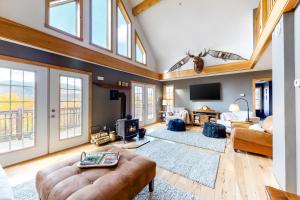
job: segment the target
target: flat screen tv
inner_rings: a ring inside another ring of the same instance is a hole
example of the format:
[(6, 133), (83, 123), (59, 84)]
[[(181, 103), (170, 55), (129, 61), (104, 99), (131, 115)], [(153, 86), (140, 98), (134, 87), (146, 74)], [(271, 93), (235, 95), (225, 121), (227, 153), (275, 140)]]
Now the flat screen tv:
[(190, 86), (190, 100), (221, 100), (221, 84), (219, 83), (211, 83), (207, 84), (191, 85)]

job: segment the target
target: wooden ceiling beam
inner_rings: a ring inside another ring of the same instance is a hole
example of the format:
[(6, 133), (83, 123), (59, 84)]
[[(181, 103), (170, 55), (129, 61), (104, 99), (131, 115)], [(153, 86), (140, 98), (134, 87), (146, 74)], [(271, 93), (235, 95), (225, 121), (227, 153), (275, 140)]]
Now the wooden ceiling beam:
[(234, 62), (225, 64), (223, 64), (212, 66), (204, 67), (204, 68), (203, 72), (199, 74), (197, 73), (192, 69), (178, 71), (170, 72), (162, 74), (162, 80), (167, 80), (182, 79), (189, 78), (200, 77), (203, 75), (218, 74), (232, 72), (247, 70), (250, 70), (251, 68), (250, 61), (242, 61), (238, 62)]
[(135, 6), (132, 10), (133, 15), (136, 16), (148, 9), (154, 5), (161, 1), (162, 0), (144, 0), (144, 1)]
[(251, 64), (251, 68), (254, 68), (257, 63), (261, 57), (265, 50), (269, 45), (271, 41), (272, 34), (283, 13), (292, 11), (298, 4), (300, 0), (277, 0), (271, 12), (260, 36), (250, 59)]

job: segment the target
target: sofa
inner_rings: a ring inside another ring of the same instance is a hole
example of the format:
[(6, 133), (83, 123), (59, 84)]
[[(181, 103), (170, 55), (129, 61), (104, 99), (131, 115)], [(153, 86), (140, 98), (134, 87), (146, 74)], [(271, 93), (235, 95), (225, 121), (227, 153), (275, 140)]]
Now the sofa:
[[(225, 126), (226, 128), (226, 132), (231, 133), (232, 128), (231, 126), (233, 121), (236, 122), (245, 122), (247, 119), (248, 115), (247, 111), (241, 111), (237, 112), (225, 112), (220, 115), (220, 119), (218, 120), (217, 121), (218, 124), (221, 124)], [(259, 123), (260, 119), (260, 118), (255, 116), (252, 112), (249, 112), (250, 120), (251, 122), (255, 124)]]
[(240, 123), (233, 124), (233, 129), (231, 135), (231, 140), (233, 148), (235, 151), (239, 150), (258, 154), (268, 156), (272, 156), (272, 133), (273, 131), (272, 116), (268, 116), (264, 121), (262, 126), (261, 128), (259, 124), (252, 125)]
[(184, 107), (171, 107), (173, 108), (169, 108), (166, 113), (166, 123), (168, 126), (169, 121), (175, 119), (180, 119), (184, 121), (186, 125), (191, 123), (189, 113)]
[(7, 176), (4, 170), (1, 166), (0, 164), (0, 200), (12, 200), (14, 199), (13, 194), (12, 188), (11, 187)]

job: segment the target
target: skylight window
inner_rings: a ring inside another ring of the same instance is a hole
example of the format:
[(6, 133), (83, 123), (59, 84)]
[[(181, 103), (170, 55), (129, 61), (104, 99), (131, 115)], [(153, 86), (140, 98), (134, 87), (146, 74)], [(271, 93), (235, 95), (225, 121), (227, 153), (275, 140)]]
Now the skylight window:
[(137, 33), (135, 35), (135, 56), (136, 62), (138, 62), (142, 64), (146, 64), (146, 54), (145, 49)]
[(82, 26), (82, 0), (46, 0), (47, 5), (46, 8), (46, 26), (60, 32), (79, 38), (81, 38), (82, 30), (81, 32)]
[(126, 57), (131, 58), (131, 22), (123, 4), (121, 0), (118, 0), (117, 3), (117, 52), (118, 54)]
[(111, 50), (111, 0), (92, 0), (90, 1), (91, 7), (91, 42), (92, 44), (106, 49)]

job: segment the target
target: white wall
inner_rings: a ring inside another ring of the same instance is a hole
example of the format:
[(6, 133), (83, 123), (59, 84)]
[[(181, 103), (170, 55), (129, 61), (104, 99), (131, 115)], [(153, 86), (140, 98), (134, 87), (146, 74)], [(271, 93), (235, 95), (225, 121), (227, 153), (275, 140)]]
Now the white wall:
[[(300, 194), (300, 113), (300, 88), (296, 88), (295, 90), (296, 100), (296, 123), (297, 147), (297, 192), (299, 196)], [(295, 75), (297, 79), (300, 79), (300, 8), (299, 5), (295, 12), (295, 22), (294, 20), (295, 28)]]
[[(45, 0), (0, 0), (0, 16), (17, 22), (36, 29), (58, 37), (77, 44), (91, 49), (120, 59), (128, 62), (135, 63), (136, 65), (156, 71), (156, 61), (153, 55), (152, 50), (142, 29), (135, 17), (132, 16), (131, 7), (129, 1), (123, 1), (130, 17), (132, 24), (132, 60), (130, 61), (127, 59), (117, 55), (116, 54), (116, 2), (117, 1), (113, 0), (113, 26), (112, 24), (113, 32), (113, 54), (104, 50), (94, 47), (89, 44), (89, 6), (90, 0), (83, 0), (83, 34), (84, 40), (82, 41), (67, 36), (45, 27)], [(147, 54), (147, 67), (143, 65), (134, 62), (135, 43), (134, 35), (135, 29), (140, 37), (146, 50)]]
[(284, 14), (272, 35), (272, 48), (273, 78), (273, 168), (275, 176), (276, 177), (281, 188), (284, 190), (295, 193), (296, 191), (296, 140), (295, 109), (295, 90), (293, 86), (293, 82), (295, 74), (294, 53), (294, 16), (292, 12), (287, 14)]
[[(248, 59), (250, 58), (253, 50), (253, 9), (258, 6), (258, 0), (167, 0), (163, 0), (139, 15), (138, 18), (143, 26), (146, 35), (152, 47), (155, 51), (154, 53), (160, 72), (165, 72), (178, 61), (185, 56), (185, 52), (189, 50), (194, 54), (198, 54), (206, 48), (221, 50), (236, 53)], [(224, 63), (221, 59), (216, 59), (208, 57), (205, 58), (206, 66)], [(192, 61), (183, 67), (185, 69), (193, 68)], [(131, 0), (134, 5), (141, 1)]]

